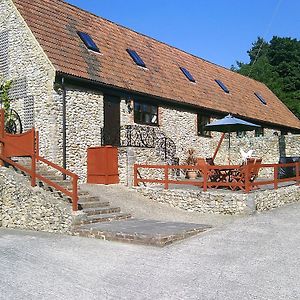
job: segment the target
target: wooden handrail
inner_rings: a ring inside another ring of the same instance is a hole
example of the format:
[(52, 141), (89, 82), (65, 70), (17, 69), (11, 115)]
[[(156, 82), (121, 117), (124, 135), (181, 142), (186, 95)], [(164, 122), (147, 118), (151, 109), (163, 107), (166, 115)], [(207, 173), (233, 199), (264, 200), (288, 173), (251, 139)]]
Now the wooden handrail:
[(37, 161), (40, 161), (51, 167), (72, 178), (72, 193), (69, 192), (69, 194), (64, 191), (68, 191), (67, 190), (57, 184), (46, 178), (40, 175), (36, 177), (39, 178), (49, 185), (54, 187), (72, 198), (72, 205), (73, 211), (77, 211), (78, 209), (78, 179), (79, 179), (78, 175), (67, 170), (40, 156), (37, 156)]
[[(36, 185), (36, 178), (44, 182), (50, 186), (60, 191), (72, 199), (72, 205), (73, 211), (78, 211), (78, 175), (67, 170), (51, 162), (43, 157), (39, 156), (39, 135), (37, 130), (36, 132), (33, 128), (29, 131), (22, 134), (14, 135), (8, 134), (5, 132), (4, 121), (4, 111), (2, 108), (0, 111), (0, 162), (3, 161), (15, 167), (28, 174), (31, 178), (31, 185), (34, 186)], [(37, 173), (36, 168), (36, 163), (39, 161), (44, 163), (48, 166), (72, 178), (72, 191), (70, 191), (58, 184)], [(31, 169), (27, 168), (16, 162), (10, 159), (10, 156), (22, 156), (31, 158)], [(22, 148), (16, 141), (17, 138), (20, 137), (26, 147)], [(4, 150), (7, 144), (11, 149), (9, 154)], [(28, 138), (24, 143), (24, 138), (27, 134)], [(10, 139), (15, 140), (14, 144)]]
[(57, 165), (52, 162), (51, 162), (43, 157), (39, 156), (37, 156), (37, 161), (40, 161), (57, 170), (64, 174), (65, 174), (73, 178), (77, 177), (78, 179), (78, 175), (76, 175), (76, 174), (69, 171)]

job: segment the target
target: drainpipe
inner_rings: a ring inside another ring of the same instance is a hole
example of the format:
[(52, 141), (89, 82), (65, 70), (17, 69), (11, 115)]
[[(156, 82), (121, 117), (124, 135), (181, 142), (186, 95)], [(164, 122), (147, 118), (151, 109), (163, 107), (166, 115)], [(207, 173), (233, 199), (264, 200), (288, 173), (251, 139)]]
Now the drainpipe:
[[(66, 144), (66, 95), (65, 80), (63, 76), (62, 79), (61, 84), (63, 93), (62, 96), (63, 96), (62, 103), (62, 128), (63, 134), (62, 147), (63, 162), (62, 160), (63, 166), (63, 167), (65, 170), (67, 166), (66, 159), (66, 154), (67, 154), (66, 150), (67, 145)], [(66, 174), (63, 174), (63, 178), (65, 181), (66, 177)]]

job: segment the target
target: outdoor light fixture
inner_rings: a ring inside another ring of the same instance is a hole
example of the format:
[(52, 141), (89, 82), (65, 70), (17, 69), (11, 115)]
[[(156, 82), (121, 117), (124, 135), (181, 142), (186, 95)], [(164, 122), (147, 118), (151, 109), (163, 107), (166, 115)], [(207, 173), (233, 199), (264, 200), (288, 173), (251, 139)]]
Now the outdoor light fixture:
[(127, 106), (128, 113), (131, 113), (133, 110), (133, 101), (130, 96), (125, 100), (125, 102)]

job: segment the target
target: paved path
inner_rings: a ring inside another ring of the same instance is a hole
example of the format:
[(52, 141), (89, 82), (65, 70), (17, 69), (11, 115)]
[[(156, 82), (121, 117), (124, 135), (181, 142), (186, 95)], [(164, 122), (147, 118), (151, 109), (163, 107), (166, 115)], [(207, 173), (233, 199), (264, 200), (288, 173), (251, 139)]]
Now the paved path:
[(300, 204), (293, 205), (262, 214), (246, 217), (203, 233), (179, 243), (163, 248), (157, 248), (82, 238), (29, 232), (22, 232), (0, 229), (0, 299), (85, 299), (227, 299), (300, 299)]

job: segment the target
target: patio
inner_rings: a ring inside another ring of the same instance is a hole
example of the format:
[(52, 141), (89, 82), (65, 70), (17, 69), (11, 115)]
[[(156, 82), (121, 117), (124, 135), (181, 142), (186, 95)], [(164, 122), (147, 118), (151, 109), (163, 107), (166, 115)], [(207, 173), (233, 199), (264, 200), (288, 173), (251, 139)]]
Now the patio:
[[(295, 163), (283, 164), (259, 164), (257, 175), (255, 178), (251, 178), (251, 165), (246, 165), (242, 166), (236, 165), (219, 166), (203, 165), (194, 166), (142, 165), (134, 165), (134, 185), (136, 190), (152, 200), (163, 203), (189, 211), (195, 211), (203, 213), (230, 214), (251, 214), (257, 211), (267, 210), (285, 205), (291, 203), (299, 201), (300, 197), (300, 191), (299, 184), (300, 180), (299, 167), (299, 162)], [(195, 169), (198, 173), (198, 177), (194, 180), (185, 178), (186, 170)], [(279, 171), (281, 169), (292, 171), (293, 175), (286, 178), (281, 178)], [(245, 175), (241, 181), (234, 180), (234, 176), (241, 176), (236, 172), (242, 168), (245, 170)], [(216, 170), (221, 171), (220, 177), (212, 176), (210, 172)]]

